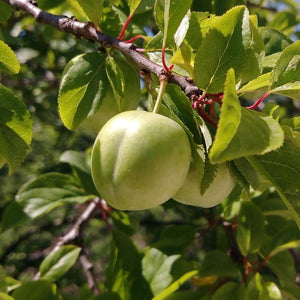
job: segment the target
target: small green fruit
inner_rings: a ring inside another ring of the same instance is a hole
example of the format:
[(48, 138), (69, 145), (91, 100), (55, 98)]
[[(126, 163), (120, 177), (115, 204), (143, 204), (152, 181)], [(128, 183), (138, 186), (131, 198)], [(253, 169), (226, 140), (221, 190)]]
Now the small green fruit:
[(191, 150), (189, 140), (183, 128), (176, 122), (161, 115), (143, 111), (128, 111), (119, 114), (111, 119), (103, 126), (96, 139), (92, 152), (92, 176), (97, 189), (103, 199), (114, 208), (122, 210), (137, 210), (148, 209), (159, 205), (171, 198), (182, 185), (188, 172), (191, 160)]
[(200, 193), (199, 180), (199, 176), (193, 164), (192, 164), (186, 179), (183, 185), (177, 193), (173, 197), (173, 199), (184, 204), (185, 204), (207, 208), (215, 206), (222, 202), (232, 191), (236, 183), (233, 177), (232, 177), (226, 164), (225, 163), (219, 165), (214, 179), (202, 196)]

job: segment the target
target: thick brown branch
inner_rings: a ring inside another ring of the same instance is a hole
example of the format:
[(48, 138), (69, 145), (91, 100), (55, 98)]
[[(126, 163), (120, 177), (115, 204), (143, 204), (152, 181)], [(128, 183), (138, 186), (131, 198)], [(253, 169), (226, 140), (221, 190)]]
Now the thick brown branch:
[[(62, 15), (54, 15), (41, 10), (31, 0), (1, 0), (6, 2), (16, 10), (22, 10), (32, 16), (33, 16), (36, 21), (42, 23), (47, 24), (61, 31), (71, 33), (78, 37), (81, 37), (90, 40), (97, 41), (105, 47), (112, 47), (120, 51), (129, 59), (135, 63), (140, 70), (145, 70), (158, 76), (166, 73), (164, 67), (151, 61), (144, 55), (136, 50), (136, 48), (134, 44), (124, 42), (106, 35), (98, 31), (94, 28), (93, 24), (89, 23), (80, 22), (73, 18)], [(169, 76), (169, 82), (180, 86), (183, 91), (187, 96), (191, 96), (193, 94), (200, 95), (202, 92), (193, 82), (190, 78), (172, 73), (173, 74), (165, 74)]]

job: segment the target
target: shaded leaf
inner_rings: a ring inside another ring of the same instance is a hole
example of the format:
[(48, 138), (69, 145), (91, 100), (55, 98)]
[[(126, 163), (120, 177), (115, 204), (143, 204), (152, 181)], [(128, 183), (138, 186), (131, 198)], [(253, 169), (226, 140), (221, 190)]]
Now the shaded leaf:
[(238, 226), (237, 227), (236, 238), (240, 251), (245, 257), (249, 253), (257, 251), (261, 246), (264, 240), (264, 217), (261, 211), (254, 203), (250, 202), (242, 202), (241, 205), (240, 210), (237, 217), (237, 222)]
[(60, 161), (66, 163), (70, 164), (81, 183), (83, 188), (89, 193), (92, 194), (97, 195), (98, 193), (93, 182), (93, 180), (91, 174), (91, 169), (90, 165), (87, 160), (87, 157), (81, 152), (79, 152), (70, 150), (63, 153), (60, 158)]
[(245, 295), (245, 290), (244, 286), (239, 284), (235, 282), (227, 282), (219, 288), (217, 290), (213, 295), (211, 299), (212, 300), (237, 300), (244, 299)]
[(15, 300), (26, 300), (30, 299), (35, 300), (41, 299), (46, 300), (58, 300), (61, 298), (57, 295), (56, 290), (56, 286), (49, 281), (43, 280), (36, 280), (38, 281), (33, 281), (23, 282), (21, 286), (17, 289), (16, 289), (12, 295)]
[(253, 167), (267, 180), (273, 185), (285, 205), (289, 210), (299, 228), (300, 228), (300, 208), (299, 204), (300, 198), (300, 168), (299, 164), (300, 160), (300, 146), (297, 135), (287, 135), (287, 130), (283, 146), (277, 150), (266, 154), (262, 156), (250, 157), (247, 158)]
[(110, 291), (118, 293), (122, 300), (139, 300), (144, 298), (151, 299), (152, 293), (149, 285), (143, 276), (141, 263), (143, 255), (131, 239), (125, 234), (117, 230), (113, 230), (112, 253), (109, 266), (107, 270), (107, 285)]
[(24, 185), (19, 191), (16, 197), (16, 201), (11, 203), (6, 210), (3, 217), (2, 230), (4, 230), (22, 223), (30, 219), (34, 219), (47, 213), (59, 206), (65, 204), (78, 203), (82, 203), (88, 200), (91, 196), (82, 190), (78, 182), (71, 176), (58, 173), (49, 173), (38, 177), (38, 178)]
[(275, 53), (280, 52), (283, 50), (292, 43), (291, 39), (286, 36), (281, 32), (274, 29), (270, 27), (259, 27), (258, 30), (263, 40), (265, 47), (265, 55), (267, 56)]
[(199, 272), (199, 276), (204, 277), (211, 276), (215, 276), (224, 277), (222, 276), (239, 277), (240, 273), (228, 255), (218, 250), (215, 250), (207, 252), (200, 266)]

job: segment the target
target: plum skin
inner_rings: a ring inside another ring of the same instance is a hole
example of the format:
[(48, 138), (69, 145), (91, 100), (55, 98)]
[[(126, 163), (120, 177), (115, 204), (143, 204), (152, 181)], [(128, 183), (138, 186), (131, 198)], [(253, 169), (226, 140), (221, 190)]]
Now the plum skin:
[(144, 111), (135, 110), (123, 112), (115, 116), (106, 123), (100, 131), (93, 146), (92, 155), (92, 175), (96, 188), (103, 199), (111, 206), (120, 210), (137, 210), (148, 209), (160, 205), (169, 199), (179, 190), (185, 179), (191, 163), (191, 148), (189, 140), (183, 128), (176, 122), (164, 116)]
[(236, 183), (235, 179), (231, 175), (228, 167), (226, 163), (222, 163), (224, 164), (219, 164), (216, 173), (216, 175), (213, 181), (201, 196), (200, 189), (199, 176), (195, 168), (192, 163), (186, 179), (183, 185), (177, 193), (173, 197), (173, 199), (180, 203), (207, 208), (213, 207), (219, 204), (226, 199), (233, 189)]

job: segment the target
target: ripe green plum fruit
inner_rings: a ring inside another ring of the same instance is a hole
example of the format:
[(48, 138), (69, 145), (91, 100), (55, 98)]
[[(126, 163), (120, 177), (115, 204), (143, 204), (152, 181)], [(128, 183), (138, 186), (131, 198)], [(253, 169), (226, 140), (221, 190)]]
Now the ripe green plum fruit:
[(160, 205), (172, 197), (182, 185), (187, 175), (191, 161), (191, 148), (189, 140), (183, 128), (176, 122), (164, 116), (150, 112), (136, 110), (123, 112), (115, 116), (106, 123), (100, 131), (95, 141), (92, 152), (92, 176), (98, 192), (109, 205), (120, 210), (137, 210), (148, 209)]
[(222, 202), (229, 195), (233, 189), (236, 183), (235, 179), (231, 175), (228, 167), (226, 163), (218, 165), (218, 168), (214, 180), (202, 195), (200, 193), (199, 181), (199, 176), (193, 163), (192, 162), (189, 172), (183, 185), (177, 193), (173, 197), (173, 199), (184, 204), (202, 207), (203, 208), (207, 208), (215, 206)]

